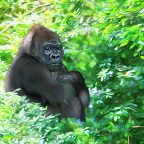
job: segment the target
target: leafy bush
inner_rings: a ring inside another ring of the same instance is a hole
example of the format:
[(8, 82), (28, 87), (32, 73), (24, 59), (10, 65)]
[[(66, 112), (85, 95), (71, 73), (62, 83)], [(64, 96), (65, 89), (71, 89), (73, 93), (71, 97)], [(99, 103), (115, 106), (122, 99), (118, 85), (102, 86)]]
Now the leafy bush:
[(0, 143), (12, 144), (27, 143), (39, 144), (44, 143), (50, 143), (54, 144), (63, 143), (70, 143), (68, 144), (77, 143), (88, 143), (93, 140), (91, 139), (90, 138), (90, 131), (88, 127), (84, 127), (84, 124), (80, 123), (79, 121), (73, 120), (62, 120), (61, 123), (58, 123), (58, 117), (56, 116), (46, 116), (47, 112), (45, 107), (45, 109), (41, 107), (37, 104), (30, 103), (23, 97), (18, 96), (14, 93), (1, 93), (0, 96), (0, 112), (1, 110), (0, 119)]
[[(0, 2), (1, 12), (0, 16), (1, 20), (0, 29), (1, 30), (0, 37), (0, 87), (3, 91), (3, 80), (8, 67), (16, 53), (19, 44), (29, 28), (35, 23), (40, 23), (56, 31), (60, 35), (65, 51), (64, 64), (71, 70), (78, 70), (82, 72), (85, 78), (91, 92), (91, 103), (87, 113), (87, 120), (86, 124), (81, 123), (78, 121), (70, 119), (66, 121), (64, 119), (60, 124), (55, 117), (45, 117), (45, 110), (35, 104), (29, 104), (22, 98), (15, 96), (15, 94), (7, 94), (1, 93), (0, 100), (8, 102), (7, 106), (3, 101), (0, 106), (2, 112), (0, 116), (2, 120), (0, 120), (1, 126), (5, 126), (6, 129), (2, 128), (5, 133), (6, 137), (0, 133), (2, 136), (0, 139), (3, 143), (13, 143), (17, 141), (21, 142), (23, 141), (28, 142), (35, 141), (35, 143), (43, 143), (45, 139), (46, 143), (94, 143), (103, 144), (107, 143), (126, 144), (128, 141), (128, 135), (132, 144), (138, 143), (144, 143), (143, 132), (143, 128), (133, 128), (133, 126), (140, 126), (144, 125), (144, 66), (144, 32), (144, 14), (143, 16), (144, 9), (143, 2), (138, 0), (130, 0), (120, 1), (112, 0), (92, 1), (70, 0), (55, 1), (51, 0), (39, 1), (19, 1), (11, 0), (7, 2), (3, 1)], [(16, 105), (11, 107), (11, 103), (17, 99)], [(10, 124), (15, 121), (18, 120), (18, 126)], [(18, 117), (21, 110), (23, 116)], [(28, 110), (31, 114), (27, 116)], [(39, 130), (38, 125), (43, 128)], [(24, 111), (21, 107), (25, 107)], [(27, 125), (23, 125), (23, 123), (27, 123)], [(36, 114), (35, 110), (39, 112)]]

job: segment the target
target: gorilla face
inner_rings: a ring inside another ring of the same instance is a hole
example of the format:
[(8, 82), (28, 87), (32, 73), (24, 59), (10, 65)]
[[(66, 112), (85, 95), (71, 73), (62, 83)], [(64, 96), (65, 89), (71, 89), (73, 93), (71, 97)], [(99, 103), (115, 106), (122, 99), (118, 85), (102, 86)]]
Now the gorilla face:
[(62, 63), (63, 53), (63, 49), (61, 43), (53, 40), (52, 40), (48, 42), (43, 44), (42, 47), (43, 62), (48, 66), (49, 70), (53, 71), (57, 70), (61, 67)]
[(59, 36), (54, 32), (50, 30), (43, 26), (39, 25), (34, 25), (29, 31), (27, 35), (24, 38), (20, 46), (20, 48), (18, 52), (18, 55), (25, 53), (35, 58), (42, 63), (43, 63), (48, 67), (49, 71), (59, 71), (62, 66), (62, 62), (63, 54), (64, 54), (61, 42)]

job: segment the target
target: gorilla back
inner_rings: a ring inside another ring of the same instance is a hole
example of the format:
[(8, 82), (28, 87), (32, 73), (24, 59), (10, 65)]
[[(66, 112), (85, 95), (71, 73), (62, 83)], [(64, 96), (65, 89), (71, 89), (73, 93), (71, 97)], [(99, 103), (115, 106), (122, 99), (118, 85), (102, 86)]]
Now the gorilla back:
[(29, 31), (25, 37), (24, 37), (17, 54), (7, 73), (5, 83), (5, 91), (13, 91), (19, 88), (18, 94), (22, 96), (25, 94), (30, 101), (35, 102), (41, 103), (42, 106), (48, 106), (48, 112), (51, 114), (60, 114), (61, 118), (65, 118), (70, 117), (78, 118), (85, 121), (85, 110), (89, 104), (89, 98), (90, 100), (88, 89), (86, 85), (83, 77), (81, 73), (77, 71), (68, 71), (62, 63), (63, 55), (64, 54), (62, 45), (59, 36), (54, 32), (40, 25), (34, 25)]

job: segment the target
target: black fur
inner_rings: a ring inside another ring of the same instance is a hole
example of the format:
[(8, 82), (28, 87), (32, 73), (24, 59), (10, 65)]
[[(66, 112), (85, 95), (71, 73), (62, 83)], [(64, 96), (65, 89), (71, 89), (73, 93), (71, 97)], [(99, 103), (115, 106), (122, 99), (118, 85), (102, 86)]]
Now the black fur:
[(51, 114), (56, 114), (60, 112), (61, 118), (71, 117), (78, 118), (85, 121), (85, 110), (89, 103), (89, 94), (88, 89), (85, 84), (84, 79), (80, 73), (76, 71), (72, 71), (70, 72), (66, 69), (62, 63), (63, 51), (61, 43), (58, 35), (45, 27), (40, 25), (34, 25), (23, 39), (16, 57), (15, 58), (8, 71), (5, 82), (5, 91), (13, 91), (19, 88), (18, 94), (22, 96), (25, 95), (28, 97), (30, 101), (40, 103), (44, 106), (48, 106), (48, 112)]

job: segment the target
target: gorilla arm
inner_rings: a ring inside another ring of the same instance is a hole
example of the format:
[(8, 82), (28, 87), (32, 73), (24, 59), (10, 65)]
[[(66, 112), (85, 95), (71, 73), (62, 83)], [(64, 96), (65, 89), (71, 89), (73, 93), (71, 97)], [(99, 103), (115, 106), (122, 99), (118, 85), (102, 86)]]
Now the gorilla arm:
[[(17, 62), (16, 66), (17, 65), (19, 69), (18, 71), (22, 74), (22, 87), (26, 94), (32, 94), (37, 96), (37, 95), (43, 99), (46, 99), (49, 103), (53, 105), (62, 104), (68, 104), (71, 100), (76, 94), (75, 89), (70, 85), (72, 84), (64, 84), (66, 83), (61, 84), (54, 81), (51, 77), (50, 73), (45, 64), (43, 64), (38, 61), (30, 56), (27, 55), (26, 57), (21, 57), (21, 59)], [(20, 63), (21, 65), (21, 66), (19, 65)]]
[(90, 98), (88, 89), (86, 85), (83, 77), (81, 73), (77, 71), (69, 71), (71, 72), (67, 72), (67, 73), (60, 76), (58, 80), (59, 81), (64, 82), (71, 83), (75, 89), (77, 93), (77, 96), (81, 102), (81, 104), (84, 110), (85, 110), (85, 109), (89, 104)]
[(63, 109), (62, 112), (62, 117), (73, 117), (80, 118), (82, 122), (83, 121), (86, 121), (85, 116), (85, 111), (86, 107), (88, 107), (90, 99), (89, 93), (88, 89), (85, 84), (84, 79), (81, 73), (77, 71), (70, 71), (72, 72), (68, 72), (60, 76), (57, 80), (58, 81), (64, 83), (71, 84), (75, 90), (76, 91), (76, 95), (75, 96), (71, 101), (68, 107)]
[(90, 99), (90, 97), (88, 89), (85, 83), (85, 81), (81, 73), (77, 71), (70, 71), (72, 72), (68, 72), (74, 77), (75, 81), (74, 83), (76, 86), (76, 88), (78, 92), (78, 96), (82, 104), (83, 109), (86, 109), (84, 108), (88, 107)]

